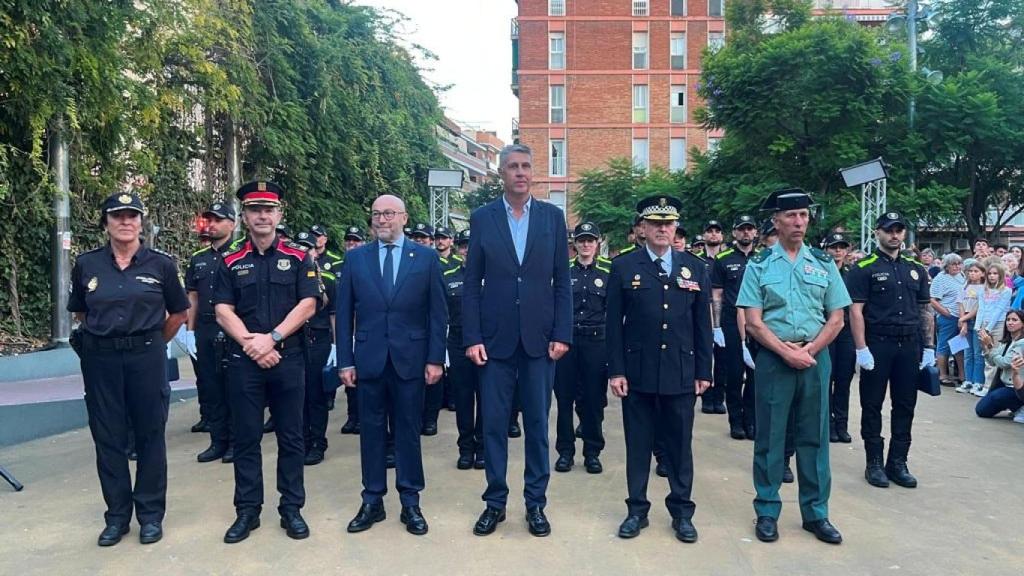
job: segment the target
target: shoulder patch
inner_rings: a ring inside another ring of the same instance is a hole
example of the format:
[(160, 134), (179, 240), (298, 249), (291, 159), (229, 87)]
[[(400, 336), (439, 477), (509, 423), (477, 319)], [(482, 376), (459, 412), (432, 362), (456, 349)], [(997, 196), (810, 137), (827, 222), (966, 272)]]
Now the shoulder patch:
[(809, 247), (811, 254), (820, 261), (825, 262), (830, 262), (834, 260), (831, 256), (828, 255), (825, 251), (815, 247)]
[(336, 281), (336, 277), (333, 273), (325, 271), (320, 271), (320, 276), (327, 279), (332, 281)]
[(460, 268), (450, 268), (452, 269), (445, 270), (443, 273), (444, 276), (454, 274), (460, 271)]
[(238, 245), (234, 243), (224, 255), (223, 259), (226, 266), (231, 267), (236, 262), (251, 252), (252, 248), (251, 243), (247, 240)]
[(901, 254), (901, 258), (906, 261), (910, 262), (919, 266), (924, 267), (924, 264), (918, 260), (914, 258), (907, 256), (902, 256)]
[(864, 268), (871, 264), (875, 262), (878, 258), (877, 254), (872, 254), (869, 256), (864, 258), (857, 262), (857, 266), (860, 268)]
[(715, 256), (715, 259), (722, 259), (735, 252), (735, 248), (730, 248), (721, 252)]

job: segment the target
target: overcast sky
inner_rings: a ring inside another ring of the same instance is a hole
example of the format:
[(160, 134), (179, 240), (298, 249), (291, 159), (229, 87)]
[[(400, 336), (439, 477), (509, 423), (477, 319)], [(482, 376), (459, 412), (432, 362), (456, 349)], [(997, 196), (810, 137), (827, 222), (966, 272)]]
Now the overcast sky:
[(511, 91), (511, 55), (510, 20), (518, 13), (515, 0), (356, 0), (355, 4), (394, 9), (410, 19), (398, 33), (413, 43), (421, 45), (435, 54), (438, 59), (430, 62), (419, 62), (427, 79), (438, 85), (451, 85), (450, 89), (440, 96), (441, 104), (449, 117), (462, 126), (493, 130), (506, 142), (510, 142), (512, 119), (518, 115), (518, 101)]

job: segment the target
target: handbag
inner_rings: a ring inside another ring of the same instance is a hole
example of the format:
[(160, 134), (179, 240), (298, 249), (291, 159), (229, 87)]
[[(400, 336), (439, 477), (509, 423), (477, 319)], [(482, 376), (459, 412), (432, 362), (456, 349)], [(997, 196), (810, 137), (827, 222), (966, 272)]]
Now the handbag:
[(931, 396), (941, 396), (941, 385), (937, 368), (934, 366), (926, 366), (920, 369), (918, 377), (917, 387), (919, 391), (923, 392)]

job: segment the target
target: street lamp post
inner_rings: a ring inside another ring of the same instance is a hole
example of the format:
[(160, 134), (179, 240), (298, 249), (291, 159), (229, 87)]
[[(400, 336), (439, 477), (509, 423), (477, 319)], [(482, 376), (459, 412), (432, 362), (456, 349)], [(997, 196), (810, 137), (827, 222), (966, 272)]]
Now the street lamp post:
[(430, 225), (436, 229), (439, 226), (448, 226), (450, 208), (449, 201), (449, 193), (452, 188), (461, 189), (463, 184), (464, 174), (463, 170), (437, 169), (430, 169), (428, 175), (428, 186), (430, 190), (430, 202), (429, 211)]

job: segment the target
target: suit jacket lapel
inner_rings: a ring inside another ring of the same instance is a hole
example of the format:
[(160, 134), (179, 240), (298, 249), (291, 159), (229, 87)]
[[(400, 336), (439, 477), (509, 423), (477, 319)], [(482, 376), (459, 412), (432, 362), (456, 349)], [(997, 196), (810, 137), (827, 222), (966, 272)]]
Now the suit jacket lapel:
[(384, 296), (383, 275), (379, 263), (379, 256), (380, 246), (379, 241), (374, 240), (369, 246), (370, 251), (365, 254), (365, 264), (370, 277), (382, 297)]
[(508, 217), (505, 209), (503, 200), (500, 198), (493, 203), (492, 216), (501, 241), (506, 247), (513, 262), (519, 264), (516, 254), (514, 244), (508, 222)]
[(542, 225), (540, 222), (539, 205), (535, 200), (531, 200), (527, 238), (524, 253), (524, 263), (529, 258), (532, 248), (536, 241), (536, 237), (541, 233), (540, 229)]
[[(414, 256), (415, 252), (412, 247), (403, 244), (403, 249), (401, 253), (396, 254), (395, 263), (398, 267), (398, 274), (391, 295), (392, 302), (402, 285), (410, 270), (414, 263)], [(408, 239), (405, 244), (408, 244)]]

